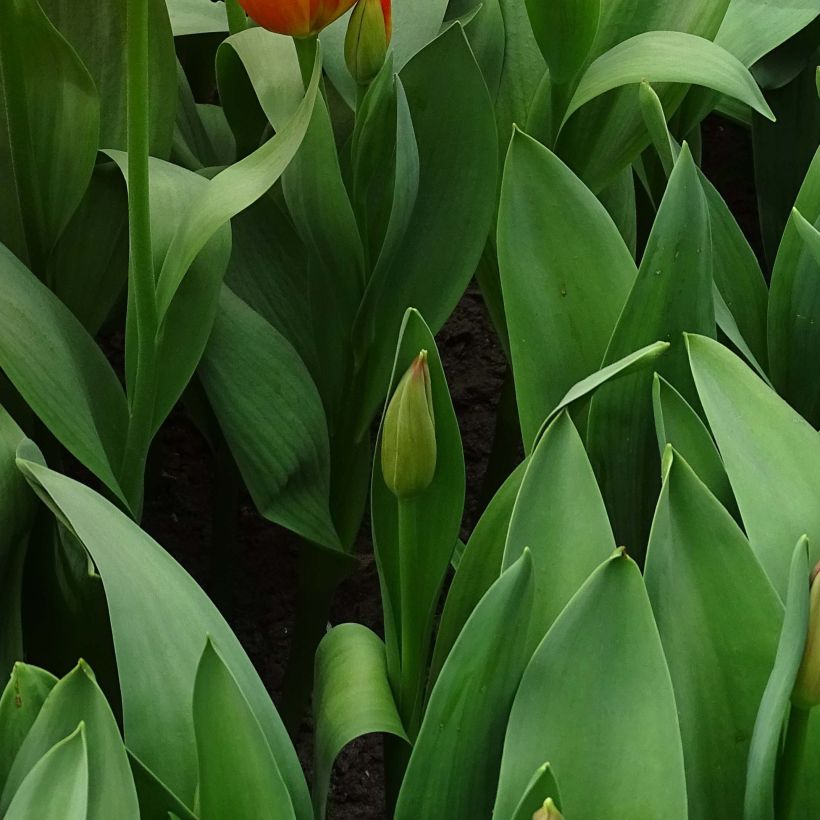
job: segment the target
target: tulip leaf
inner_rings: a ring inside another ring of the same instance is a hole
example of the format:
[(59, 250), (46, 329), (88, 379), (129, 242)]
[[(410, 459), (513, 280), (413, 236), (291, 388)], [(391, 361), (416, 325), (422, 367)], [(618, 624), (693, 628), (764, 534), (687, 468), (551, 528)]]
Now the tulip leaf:
[(44, 277), (46, 259), (80, 201), (90, 178), (97, 153), (100, 124), (100, 102), (92, 78), (74, 50), (51, 23), (38, 3), (33, 0), (3, 0), (1, 5), (3, 22), (0, 32), (0, 175), (4, 182), (0, 189), (0, 240), (40, 277)]
[(334, 549), (340, 548), (328, 505), (330, 486), (330, 456), (327, 426), (320, 396), (304, 364), (287, 340), (270, 324), (224, 286), (216, 321), (198, 372), (210, 402), (256, 506), (263, 515), (313, 541)]
[(816, 502), (820, 478), (820, 441), (815, 430), (728, 350), (714, 341), (698, 336), (687, 336), (689, 358), (701, 403), (721, 454), (752, 547), (780, 597), (785, 597), (792, 545), (803, 533), (808, 533), (813, 562), (820, 559), (820, 511)]
[(507, 569), (528, 547), (532, 556), (534, 595), (539, 603), (530, 620), (527, 644), (530, 654), (540, 642), (557, 616), (591, 573), (616, 547), (603, 501), (582, 441), (567, 412), (562, 411), (539, 439), (530, 459), (510, 519), (502, 568)]
[[(309, 794), (295, 751), (263, 685), (241, 645), (211, 601), (179, 564), (122, 512), (88, 488), (18, 454), (18, 466), (55, 513), (65, 520), (91, 555), (102, 578), (108, 603), (122, 695), (126, 745), (187, 805), (193, 806), (196, 785), (197, 755), (190, 701), (202, 646), (209, 634), (218, 643), (223, 657), (262, 728), (292, 799), (298, 820), (312, 818)], [(168, 675), (167, 658), (174, 658), (174, 675)]]
[(211, 3), (204, 3), (200, 0), (165, 0), (168, 10), (174, 37), (199, 34), (222, 33), (228, 31), (228, 23), (225, 4), (217, 2)]
[(194, 814), (129, 750), (128, 753), (133, 777), (138, 796), (142, 820), (167, 820), (170, 813), (179, 820), (199, 820)]
[(742, 817), (747, 760), (755, 719), (776, 651), (783, 606), (740, 529), (728, 513), (681, 457), (669, 451), (664, 482), (653, 522), (644, 577), (671, 675), (681, 728), (688, 794), (689, 818)]
[(395, 814), (396, 820), (424, 817), (430, 820), (446, 820), (457, 817), (487, 817), (491, 813), (508, 715), (528, 655), (525, 643), (509, 637), (524, 634), (533, 603), (532, 566), (527, 550), (491, 587), (470, 616), (447, 659), (432, 691), (418, 738), (414, 746), (400, 792)]
[(66, 737), (79, 722), (83, 722), (88, 743), (88, 820), (109, 820), (114, 817), (130, 820), (140, 817), (136, 792), (125, 750), (113, 713), (88, 666), (82, 661), (75, 669), (54, 685), (45, 700), (15, 758), (0, 799), (0, 809), (8, 810), (13, 797), (40, 760), (54, 744)]
[(693, 408), (669, 382), (655, 374), (652, 393), (654, 418), (659, 450), (661, 457), (669, 444), (686, 460), (698, 477), (727, 510), (734, 513), (737, 507), (728, 477), (716, 445), (708, 429)]
[(543, 419), (572, 385), (599, 369), (618, 318), (637, 273), (635, 264), (614, 223), (598, 200), (556, 156), (533, 139), (515, 129), (506, 160), (498, 219), (498, 256), (522, 433), (526, 449), (530, 450)]
[(800, 218), (793, 211), (780, 242), (772, 273), (768, 319), (769, 359), (772, 382), (779, 393), (813, 425), (820, 423), (820, 389), (805, 363), (813, 360), (820, 350), (820, 317), (818, 313), (818, 278), (820, 274), (820, 264), (805, 241), (806, 230), (803, 220), (814, 226), (820, 224), (820, 149), (818, 149), (794, 204)]
[(542, 807), (547, 798), (551, 798), (559, 811), (561, 807), (560, 790), (553, 770), (550, 763), (546, 763), (536, 771), (526, 789), (515, 811), (512, 816), (512, 820), (531, 820)]
[(45, 670), (18, 661), (12, 668), (11, 678), (0, 696), (0, 736), (3, 740), (0, 744), (0, 793), (4, 786), (15, 757), (39, 713), (47, 697), (57, 682), (57, 678)]
[(784, 616), (773, 667), (760, 703), (749, 752), (744, 809), (744, 820), (775, 820), (775, 775), (781, 744), (783, 726), (788, 717), (792, 691), (804, 650), (809, 614), (809, 575), (808, 544), (804, 536), (798, 542), (791, 554)]
[(314, 765), (313, 802), (317, 820), (323, 820), (334, 761), (343, 748), (354, 739), (369, 733), (389, 733), (407, 741), (388, 680), (385, 647), (381, 639), (370, 630), (359, 624), (350, 623), (337, 626), (325, 635), (317, 650), (313, 707), (316, 730)]
[(511, 473), (491, 500), (475, 527), (465, 547), (453, 580), (448, 590), (444, 608), (438, 630), (430, 673), (430, 686), (434, 683), (457, 638), (473, 610), (501, 573), (504, 551), (510, 519), (526, 467), (526, 460)]
[(81, 722), (72, 733), (59, 741), (38, 760), (20, 786), (3, 817), (9, 820), (84, 820), (91, 816), (89, 802), (89, 760), (84, 726)]
[[(685, 396), (694, 394), (681, 333), (692, 330), (715, 335), (710, 234), (706, 201), (690, 151), (685, 145), (676, 163), (650, 235), (637, 278), (609, 343), (604, 364), (612, 363), (653, 340), (663, 338), (673, 345), (659, 365), (658, 370)], [(643, 370), (627, 378), (616, 381), (598, 391), (591, 400), (587, 444), (618, 541), (640, 554), (644, 547), (659, 485), (659, 460), (652, 416), (652, 373)]]
[[(37, 0), (50, 20), (73, 47), (92, 77), (100, 96), (100, 126), (99, 143), (102, 148), (126, 150), (126, 24), (127, 0), (86, 0), (80, 10), (72, 0)], [(149, 117), (151, 156), (167, 158), (171, 150), (176, 104), (176, 62), (171, 27), (165, 0), (147, 0), (150, 30), (149, 47), (150, 72), (149, 77)]]
[(121, 385), (101, 350), (73, 314), (4, 247), (0, 246), (0, 366), (27, 403), (59, 441), (118, 497), (124, 499), (116, 477), (121, 462), (127, 418), (126, 400)]
[(492, 106), (487, 89), (461, 26), (455, 23), (421, 51), (399, 73), (406, 96), (418, 147), (419, 183), (414, 210), (402, 240), (396, 248), (379, 298), (372, 306), (372, 320), (363, 316), (361, 322), (372, 322), (375, 344), (366, 363), (357, 434), (363, 434), (382, 401), (394, 354), (392, 342), (408, 304), (417, 308), (435, 333), (439, 330), (454, 308), (478, 265), (491, 223), (496, 197), (497, 149)]
[(533, 655), (519, 686), (508, 724), (494, 816), (510, 817), (526, 789), (532, 772), (547, 759), (553, 767), (561, 785), (562, 812), (574, 820), (597, 820), (610, 814), (613, 806), (626, 807), (631, 820), (685, 820), (687, 813), (683, 757), (672, 685), (640, 571), (632, 560), (620, 553), (598, 568), (570, 601)]
[(198, 814), (204, 820), (216, 820), (227, 817), (243, 820), (262, 817), (287, 819), (296, 818), (289, 794), (263, 731), (241, 689), (208, 637), (198, 666), (193, 691), (193, 716), (199, 766)]

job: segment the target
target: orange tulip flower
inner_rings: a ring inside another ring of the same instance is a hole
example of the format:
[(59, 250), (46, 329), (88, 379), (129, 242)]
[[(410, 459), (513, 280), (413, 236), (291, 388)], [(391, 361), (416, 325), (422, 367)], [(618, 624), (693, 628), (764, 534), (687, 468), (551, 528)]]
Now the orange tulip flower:
[(350, 9), (356, 0), (239, 0), (240, 4), (251, 18), (259, 25), (274, 32), (295, 37), (307, 37), (316, 34)]

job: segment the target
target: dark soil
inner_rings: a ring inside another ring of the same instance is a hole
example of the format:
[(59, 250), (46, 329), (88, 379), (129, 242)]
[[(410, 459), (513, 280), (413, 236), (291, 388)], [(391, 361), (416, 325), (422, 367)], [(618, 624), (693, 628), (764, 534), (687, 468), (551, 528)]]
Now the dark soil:
[[(234, 568), (232, 604), (225, 613), (276, 702), (279, 697), (293, 624), (296, 559), (294, 539), (289, 533), (259, 517), (246, 496), (239, 507), (238, 534), (231, 562)], [(215, 468), (207, 444), (182, 411), (176, 411), (162, 430), (155, 445), (155, 467), (158, 477), (148, 496), (144, 526), (211, 593), (224, 586), (211, 576), (211, 510), (216, 491)], [(467, 474), (467, 497), (463, 536), (467, 535), (477, 519), (482, 482), (493, 437), (496, 407), (506, 365), (477, 289), (472, 285), (437, 338), (463, 437)], [(749, 136), (742, 128), (713, 117), (704, 126), (703, 167), (730, 205), (756, 252), (760, 251)], [(341, 820), (384, 817), (381, 738), (373, 736), (356, 740), (340, 755), (334, 774), (328, 817)], [(338, 589), (331, 617), (334, 623), (357, 621), (381, 633), (381, 615), (377, 575), (365, 528), (360, 539), (358, 570)], [(306, 722), (296, 743), (307, 772), (311, 772), (311, 726)]]

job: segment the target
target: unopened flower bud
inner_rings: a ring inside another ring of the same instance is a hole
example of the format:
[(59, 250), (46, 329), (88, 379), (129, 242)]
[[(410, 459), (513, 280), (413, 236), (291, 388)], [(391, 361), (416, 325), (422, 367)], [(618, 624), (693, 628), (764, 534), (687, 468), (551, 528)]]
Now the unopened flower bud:
[(349, 71), (358, 84), (366, 85), (376, 76), (384, 62), (391, 36), (392, 25), (391, 20), (391, 0), (359, 0), (350, 18), (347, 29), (344, 48), (345, 60)]
[(389, 489), (399, 498), (411, 497), (425, 490), (431, 484), (436, 468), (436, 439), (430, 375), (427, 360), (427, 351), (421, 350), (401, 379), (388, 406), (383, 425), (381, 448), (381, 463), (384, 480)]
[(817, 577), (820, 572), (820, 563), (817, 563), (811, 575), (810, 607), (808, 628), (803, 657), (796, 679), (792, 695), (792, 700), (795, 705), (804, 709), (808, 709), (820, 704), (820, 582)]
[(541, 808), (533, 814), (532, 820), (563, 820), (563, 816), (556, 806), (551, 798), (547, 798)]

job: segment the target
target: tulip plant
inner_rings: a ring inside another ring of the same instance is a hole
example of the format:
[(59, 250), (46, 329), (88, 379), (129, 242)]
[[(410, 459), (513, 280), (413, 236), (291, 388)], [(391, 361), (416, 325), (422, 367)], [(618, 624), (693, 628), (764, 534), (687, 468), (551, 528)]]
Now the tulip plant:
[[(0, 690), (0, 817), (48, 820), (331, 818), (334, 763), (344, 747), (364, 734), (383, 734), (385, 815), (404, 820), (594, 820), (623, 816), (640, 820), (801, 820), (820, 816), (820, 396), (820, 103), (818, 0), (689, 0), (685, 3), (612, 0), (0, 0), (0, 664), (11, 676)], [(229, 623), (233, 528), (244, 489), (260, 515), (294, 534), (300, 547), (296, 623), (282, 694), (276, 705)], [(154, 494), (152, 444), (175, 407), (200, 428), (216, 465), (212, 553), (226, 614), (140, 524)], [(484, 487), (468, 487), (459, 424), (435, 337), (475, 277), (508, 367)], [(762, 243), (757, 253), (703, 166), (702, 122), (715, 112), (750, 133)], [(357, 548), (373, 546), (384, 630), (331, 621), (333, 590), (358, 567)], [(314, 763), (306, 776), (294, 742), (309, 705)], [(460, 539), (466, 498), (483, 491), (487, 505), (465, 542)]]

